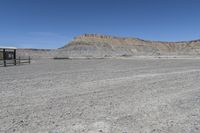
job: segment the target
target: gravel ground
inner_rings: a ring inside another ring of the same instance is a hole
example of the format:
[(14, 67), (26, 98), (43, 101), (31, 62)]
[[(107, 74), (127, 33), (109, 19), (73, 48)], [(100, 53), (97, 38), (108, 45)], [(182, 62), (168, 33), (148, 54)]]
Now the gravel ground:
[(5, 67), (0, 67), (0, 132), (5, 133), (17, 132), (22, 133), (141, 133), (160, 133), (200, 133), (200, 59), (99, 59), (93, 60), (40, 60), (34, 61), (29, 65)]

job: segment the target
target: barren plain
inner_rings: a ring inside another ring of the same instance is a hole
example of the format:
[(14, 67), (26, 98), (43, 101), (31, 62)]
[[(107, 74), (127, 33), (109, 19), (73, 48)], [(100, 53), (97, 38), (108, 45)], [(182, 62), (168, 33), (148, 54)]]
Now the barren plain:
[(15, 132), (22, 133), (160, 133), (200, 133), (200, 59), (135, 59), (110, 59), (72, 60), (55, 60), (47, 59), (35, 60), (29, 65), (13, 66), (4, 68), (0, 66), (0, 133), (7, 133)]

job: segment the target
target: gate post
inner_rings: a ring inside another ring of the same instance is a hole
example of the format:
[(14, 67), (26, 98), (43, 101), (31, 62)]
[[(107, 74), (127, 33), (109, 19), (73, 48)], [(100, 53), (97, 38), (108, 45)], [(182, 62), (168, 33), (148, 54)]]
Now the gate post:
[(20, 55), (19, 58), (19, 66), (20, 64), (21, 61), (20, 60)]
[(7, 50), (3, 49), (3, 55), (4, 67), (6, 67), (6, 51)]
[(29, 65), (31, 63), (31, 59), (29, 55)]
[(14, 65), (16, 65), (16, 49), (14, 49)]

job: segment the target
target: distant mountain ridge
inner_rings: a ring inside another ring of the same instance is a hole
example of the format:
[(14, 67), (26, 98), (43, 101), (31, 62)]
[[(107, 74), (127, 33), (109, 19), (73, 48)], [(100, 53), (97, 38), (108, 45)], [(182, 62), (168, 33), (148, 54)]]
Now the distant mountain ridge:
[(85, 34), (76, 37), (66, 45), (60, 48), (56, 49), (33, 49), (29, 48), (23, 49), (17, 49), (17, 55), (23, 57), (31, 56), (33, 58), (55, 58), (53, 57), (62, 58), (95, 58), (118, 57), (127, 57), (148, 56), (152, 56), (156, 57), (165, 56), (172, 56), (176, 57), (181, 56), (195, 56), (200, 57), (200, 40), (173, 42), (151, 41), (137, 38), (125, 37), (120, 37), (104, 35), (94, 34)]
[(53, 49), (44, 49), (28, 48), (20, 48), (18, 49), (17, 50), (17, 59), (20, 55), (21, 58), (26, 58), (30, 56), (30, 57), (35, 59), (44, 58), (53, 58), (55, 55), (55, 51), (57, 50)]
[(151, 41), (137, 38), (123, 37), (119, 37), (103, 35), (95, 34), (85, 34), (80, 36), (76, 37), (70, 42), (66, 45), (59, 49), (56, 56), (65, 57), (105, 57), (138, 56), (192, 56), (199, 56), (200, 54), (200, 40), (187, 41), (173, 42)]

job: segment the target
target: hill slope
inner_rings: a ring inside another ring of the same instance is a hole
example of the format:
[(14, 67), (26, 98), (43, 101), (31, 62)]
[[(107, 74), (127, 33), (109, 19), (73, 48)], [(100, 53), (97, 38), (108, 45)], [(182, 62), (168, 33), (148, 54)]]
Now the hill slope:
[(110, 57), (131, 56), (183, 56), (196, 56), (200, 55), (200, 40), (197, 40), (185, 42), (168, 42), (150, 41), (134, 38), (125, 38), (109, 36), (92, 34), (86, 34), (77, 37), (73, 39), (70, 43), (59, 49), (58, 50), (56, 56), (59, 57)]
[(20, 55), (21, 58), (28, 58), (30, 55), (30, 57), (35, 59), (44, 58), (53, 58), (55, 55), (56, 50), (54, 49), (41, 49), (25, 48), (21, 48), (17, 49), (17, 59)]

